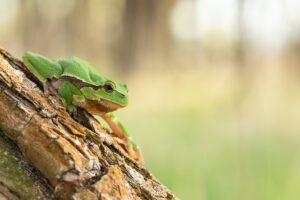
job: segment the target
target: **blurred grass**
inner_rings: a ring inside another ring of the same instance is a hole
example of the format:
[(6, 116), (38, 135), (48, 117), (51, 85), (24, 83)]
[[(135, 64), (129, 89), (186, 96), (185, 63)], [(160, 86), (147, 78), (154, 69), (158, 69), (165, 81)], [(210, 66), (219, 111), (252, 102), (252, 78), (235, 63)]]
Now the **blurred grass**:
[[(146, 166), (152, 171), (154, 175), (174, 192), (180, 199), (229, 200), (266, 200), (299, 199), (300, 174), (297, 169), (299, 164), (300, 141), (298, 135), (297, 118), (289, 107), (297, 108), (297, 102), (288, 102), (288, 94), (294, 99), (295, 91), (290, 89), (287, 95), (284, 87), (277, 89), (274, 80), (263, 80), (271, 84), (253, 84), (247, 87), (230, 72), (224, 72), (211, 74), (207, 72), (187, 73), (181, 79), (177, 73), (156, 75), (137, 75), (134, 80), (129, 79), (129, 88), (131, 99), (130, 106), (116, 113), (127, 127), (134, 139), (141, 147), (145, 158)], [(285, 95), (284, 100), (278, 97)], [(281, 120), (292, 116), (289, 120)], [(278, 98), (282, 104), (277, 103)]]

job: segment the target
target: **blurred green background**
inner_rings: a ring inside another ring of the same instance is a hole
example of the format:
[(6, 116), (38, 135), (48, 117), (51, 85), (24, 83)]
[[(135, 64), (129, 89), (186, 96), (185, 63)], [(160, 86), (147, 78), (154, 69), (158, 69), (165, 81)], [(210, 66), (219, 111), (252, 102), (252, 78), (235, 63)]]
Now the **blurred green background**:
[(300, 2), (295, 0), (148, 0), (0, 0), (0, 45), (8, 50), (14, 55), (21, 57), (24, 51), (33, 51), (52, 58), (74, 55), (87, 60), (109, 78), (128, 83), (131, 101), (127, 108), (117, 111), (116, 115), (121, 119), (143, 151), (146, 165), (158, 179), (182, 199), (225, 200), (265, 200), (300, 199), (300, 90)]

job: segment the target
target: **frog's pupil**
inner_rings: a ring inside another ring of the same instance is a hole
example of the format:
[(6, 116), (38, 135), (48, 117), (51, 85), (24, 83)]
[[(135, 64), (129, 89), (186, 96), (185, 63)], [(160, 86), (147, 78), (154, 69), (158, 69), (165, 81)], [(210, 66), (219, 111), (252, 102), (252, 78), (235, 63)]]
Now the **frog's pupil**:
[(113, 90), (113, 86), (109, 84), (105, 84), (104, 87), (105, 90), (109, 92), (112, 92)]

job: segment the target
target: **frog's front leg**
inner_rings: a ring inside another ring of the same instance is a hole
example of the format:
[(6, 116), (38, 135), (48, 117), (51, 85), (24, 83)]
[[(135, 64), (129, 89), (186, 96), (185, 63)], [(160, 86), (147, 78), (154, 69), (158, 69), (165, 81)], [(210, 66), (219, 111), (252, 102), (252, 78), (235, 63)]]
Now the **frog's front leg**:
[[(115, 116), (113, 113), (105, 113), (100, 116), (107, 122), (107, 123), (115, 135), (122, 140), (127, 144), (129, 144), (130, 145), (126, 148), (131, 152), (129, 152), (130, 156), (133, 156), (135, 160), (136, 160), (143, 164), (143, 158), (140, 149), (132, 139), (128, 132), (123, 125)], [(133, 152), (130, 151), (133, 150)]]
[(73, 97), (79, 100), (83, 100), (84, 98), (80, 92), (80, 90), (71, 82), (67, 80), (64, 81), (63, 81), (59, 88), (59, 95), (63, 98), (65, 99), (67, 106), (67, 110), (69, 111), (73, 111), (76, 107), (76, 106), (72, 104)]

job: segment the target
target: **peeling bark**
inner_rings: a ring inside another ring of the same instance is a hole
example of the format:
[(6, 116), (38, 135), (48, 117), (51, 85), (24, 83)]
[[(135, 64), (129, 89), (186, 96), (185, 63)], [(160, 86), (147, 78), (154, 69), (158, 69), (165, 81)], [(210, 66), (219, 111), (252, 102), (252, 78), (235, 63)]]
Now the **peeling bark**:
[(31, 186), (32, 191), (28, 190), (32, 197), (26, 197), (14, 181), (1, 176), (6, 171), (1, 168), (1, 163), (5, 161), (1, 155), (2, 145), (0, 149), (0, 198), (15, 199), (51, 199), (55, 198), (62, 199), (149, 199), (177, 199), (169, 190), (155, 179), (150, 172), (128, 155), (123, 145), (103, 128), (100, 123), (88, 113), (81, 109), (71, 115), (65, 109), (64, 102), (51, 87), (49, 93), (45, 94), (34, 80), (24, 69), (23, 62), (13, 57), (5, 49), (0, 49), (0, 128), (6, 137), (10, 139), (16, 153), (21, 152), (22, 158), (17, 162), (19, 167), (21, 162), (29, 163), (31, 171), (31, 177), (27, 172), (28, 177), (32, 179)]

